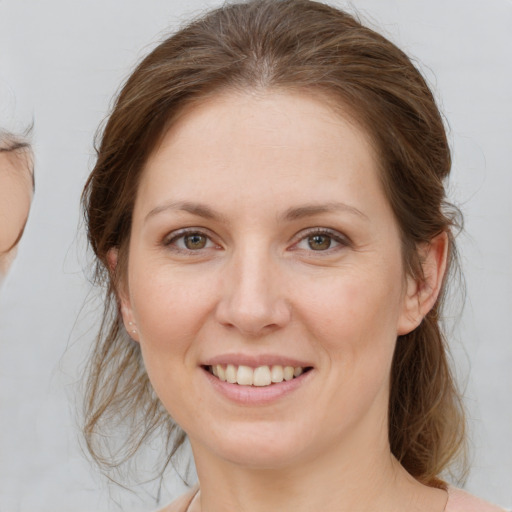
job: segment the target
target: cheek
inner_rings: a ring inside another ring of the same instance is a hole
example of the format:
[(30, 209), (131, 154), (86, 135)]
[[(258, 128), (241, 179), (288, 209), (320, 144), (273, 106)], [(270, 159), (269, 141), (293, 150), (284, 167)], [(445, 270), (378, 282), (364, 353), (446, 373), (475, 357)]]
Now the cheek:
[(195, 284), (193, 287), (188, 279), (183, 279), (174, 272), (152, 270), (148, 264), (145, 271), (131, 276), (130, 287), (130, 295), (132, 310), (137, 327), (142, 355), (148, 376), (155, 391), (172, 418), (180, 424), (187, 423), (187, 416), (190, 406), (185, 398), (191, 395), (189, 373), (196, 371), (196, 342), (208, 314), (210, 301), (208, 290), (198, 288)]
[(363, 402), (363, 394), (368, 393), (368, 399), (387, 383), (397, 336), (397, 322), (400, 310), (401, 294), (400, 280), (400, 271), (388, 268), (388, 273), (366, 271), (362, 272), (344, 273), (343, 277), (327, 280), (321, 288), (310, 288), (302, 312), (305, 324), (309, 326), (310, 333), (317, 342), (330, 368), (330, 378), (333, 382), (333, 388), (340, 388), (339, 382), (347, 390), (352, 389)]
[(187, 351), (202, 328), (213, 306), (215, 286), (207, 280), (196, 278), (191, 278), (190, 274), (182, 274), (164, 266), (159, 268), (148, 264), (139, 272), (130, 276), (130, 300), (135, 321), (143, 350), (149, 355), (171, 357), (178, 353)]
[(0, 252), (4, 252), (11, 247), (19, 236), (27, 220), (30, 206), (30, 194), (22, 188), (23, 183), (15, 183), (4, 188), (5, 183), (0, 181)]
[(311, 325), (314, 318), (319, 319), (314, 322), (318, 330), (320, 339), (329, 340), (332, 345), (331, 349), (344, 349), (340, 340), (345, 340), (356, 348), (377, 342), (382, 336), (396, 338), (397, 321), (400, 312), (401, 290), (399, 285), (392, 285), (383, 280), (372, 279), (370, 275), (356, 276), (345, 275), (337, 279), (329, 279), (327, 286), (319, 288), (311, 288), (304, 303), (303, 311), (309, 316)]
[(389, 288), (389, 283), (375, 279), (351, 278), (346, 276), (336, 280), (329, 280), (328, 293), (311, 291), (309, 298), (303, 309), (304, 324), (309, 326), (311, 336), (316, 342), (323, 355), (323, 367), (328, 368), (325, 387), (326, 393), (322, 399), (324, 406), (321, 410), (325, 421), (329, 423), (334, 431), (341, 432), (351, 424), (366, 414), (376, 403), (382, 415), (386, 415), (388, 400), (390, 371), (397, 335), (396, 329), (400, 300), (400, 287)]

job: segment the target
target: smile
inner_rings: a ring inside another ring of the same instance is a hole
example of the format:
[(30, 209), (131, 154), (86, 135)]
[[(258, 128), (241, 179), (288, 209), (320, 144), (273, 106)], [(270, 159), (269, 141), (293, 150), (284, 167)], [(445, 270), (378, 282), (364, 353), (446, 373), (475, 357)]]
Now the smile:
[(293, 380), (311, 369), (311, 367), (299, 367), (275, 365), (270, 366), (266, 365), (253, 368), (249, 366), (228, 364), (226, 365), (219, 364), (207, 366), (204, 368), (221, 381), (242, 386), (248, 386), (263, 387), (281, 383), (281, 382)]

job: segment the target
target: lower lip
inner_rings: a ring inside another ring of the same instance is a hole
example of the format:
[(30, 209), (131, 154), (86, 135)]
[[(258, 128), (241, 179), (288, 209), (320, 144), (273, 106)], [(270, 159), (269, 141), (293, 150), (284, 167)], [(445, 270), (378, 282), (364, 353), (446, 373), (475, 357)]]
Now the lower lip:
[(213, 375), (207, 369), (201, 368), (204, 374), (214, 389), (222, 395), (232, 401), (242, 405), (265, 405), (276, 401), (294, 392), (304, 385), (310, 378), (314, 370), (312, 369), (291, 380), (260, 387), (256, 386), (245, 386), (222, 381)]

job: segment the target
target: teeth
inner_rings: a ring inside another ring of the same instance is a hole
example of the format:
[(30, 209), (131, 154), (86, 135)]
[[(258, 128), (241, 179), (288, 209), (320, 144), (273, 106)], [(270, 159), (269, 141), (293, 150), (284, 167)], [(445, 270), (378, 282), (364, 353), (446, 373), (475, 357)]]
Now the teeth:
[(246, 366), (240, 365), (237, 372), (236, 376), (236, 380), (237, 384), (242, 385), (249, 386), (253, 384), (253, 371), (250, 367)]
[(226, 378), (226, 381), (230, 383), (236, 383), (237, 375), (237, 371), (235, 366), (230, 364), (228, 364), (226, 370), (225, 374)]
[(270, 368), (267, 366), (262, 366), (256, 368), (253, 372), (253, 386), (266, 386), (270, 385), (272, 381), (271, 376)]
[[(218, 378), (222, 381), (226, 381), (226, 372), (223, 366), (221, 365), (216, 365), (215, 367), (216, 369)], [(214, 374), (215, 376), (215, 373)]]
[(294, 367), (289, 366), (285, 366), (287, 367), (284, 367), (284, 380), (287, 381), (292, 380), (294, 376)]
[(291, 380), (296, 377), (299, 377), (304, 371), (304, 367), (282, 366), (278, 365), (268, 366), (260, 366), (254, 369), (248, 366), (243, 365), (237, 366), (230, 364), (226, 365), (216, 365), (208, 367), (211, 373), (222, 381), (226, 381), (229, 383), (245, 386), (251, 386), (262, 387), (271, 385), (273, 383), (278, 383)]
[(279, 383), (283, 381), (284, 375), (283, 366), (279, 366), (275, 365), (277, 366), (272, 366), (271, 375), (271, 381), (274, 383)]

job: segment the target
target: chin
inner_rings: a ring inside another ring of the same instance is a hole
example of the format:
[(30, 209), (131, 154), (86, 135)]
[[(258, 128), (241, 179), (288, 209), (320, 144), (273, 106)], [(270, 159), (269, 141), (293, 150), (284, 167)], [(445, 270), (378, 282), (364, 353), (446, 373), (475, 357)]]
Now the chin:
[(249, 444), (245, 442), (245, 446), (233, 447), (228, 447), (224, 450), (218, 451), (218, 455), (231, 464), (248, 469), (257, 470), (281, 470), (295, 465), (300, 457), (296, 446), (291, 448), (273, 445), (269, 446), (256, 443), (252, 446), (246, 446)]
[(269, 424), (247, 423), (243, 425), (233, 425), (221, 432), (220, 426), (213, 437), (211, 430), (209, 434), (207, 444), (197, 443), (191, 437), (191, 442), (196, 458), (201, 458), (201, 450), (197, 446), (204, 446), (214, 456), (237, 466), (258, 470), (282, 469), (296, 464), (308, 450), (303, 442), (308, 438), (307, 434), (296, 429), (293, 431), (287, 430), (283, 424)]

